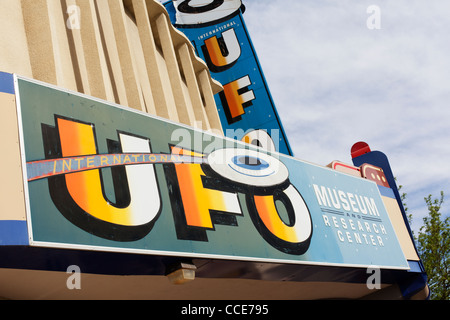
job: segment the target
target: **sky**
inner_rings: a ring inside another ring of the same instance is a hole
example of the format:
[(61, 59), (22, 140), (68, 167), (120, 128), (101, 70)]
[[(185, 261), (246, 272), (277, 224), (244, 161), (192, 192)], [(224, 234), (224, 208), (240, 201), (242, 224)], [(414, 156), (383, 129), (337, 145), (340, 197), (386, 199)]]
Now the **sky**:
[(386, 154), (399, 184), (403, 185), (402, 191), (407, 193), (408, 212), (413, 214), (412, 229), (417, 233), (428, 211), (423, 198), (431, 194), (437, 199), (442, 189), (447, 196), (441, 211), (447, 217), (450, 212), (450, 1), (444, 0), (369, 0), (242, 0), (246, 7), (244, 18), (274, 101), (295, 157), (321, 165), (326, 165), (335, 159), (351, 164), (350, 148), (358, 141), (366, 141), (373, 151), (377, 150)]
[[(417, 231), (422, 224), (422, 219), (428, 212), (424, 198), (430, 194), (437, 198), (442, 190), (447, 196), (441, 211), (447, 217), (450, 212), (450, 2), (445, 0), (369, 0), (295, 0), (243, 0), (246, 7), (244, 18), (295, 157), (322, 165), (338, 160), (351, 164), (350, 149), (355, 142), (366, 141), (373, 150), (384, 152), (389, 159), (393, 172), (407, 197), (408, 212), (413, 214), (413, 229)], [(372, 6), (379, 10), (377, 15)]]

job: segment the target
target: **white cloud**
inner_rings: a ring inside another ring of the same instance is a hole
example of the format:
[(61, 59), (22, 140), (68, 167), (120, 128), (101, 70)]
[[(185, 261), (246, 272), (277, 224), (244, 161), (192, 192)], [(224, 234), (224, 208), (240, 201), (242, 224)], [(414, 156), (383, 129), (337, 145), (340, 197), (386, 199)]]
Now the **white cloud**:
[[(444, 0), (416, 1), (358, 1), (344, 0), (340, 1), (318, 0), (313, 1), (247, 0), (244, 17), (295, 155), (299, 158), (321, 164), (325, 164), (337, 159), (351, 163), (350, 150), (352, 144), (360, 140), (368, 142), (372, 149), (382, 151), (389, 157), (394, 173), (408, 194), (408, 202), (411, 212), (418, 218), (427, 212), (423, 198), (431, 193), (438, 198), (441, 189), (450, 197), (450, 37), (448, 33), (450, 26), (450, 3)], [(366, 25), (368, 5), (377, 4), (381, 10), (381, 30), (369, 30)], [(449, 206), (445, 205), (444, 213), (449, 214)]]

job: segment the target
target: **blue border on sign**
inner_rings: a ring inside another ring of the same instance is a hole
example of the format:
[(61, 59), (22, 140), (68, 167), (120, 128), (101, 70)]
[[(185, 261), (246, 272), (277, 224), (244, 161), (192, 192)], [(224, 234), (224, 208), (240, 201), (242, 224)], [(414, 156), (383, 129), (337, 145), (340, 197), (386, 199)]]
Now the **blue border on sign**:
[(2, 72), (0, 72), (0, 92), (8, 93), (9, 94), (13, 94), (15, 93), (14, 84), (14, 79), (13, 74)]
[(26, 221), (9, 220), (0, 221), (0, 246), (6, 246), (15, 245), (13, 246), (22, 245), (29, 245), (29, 241), (28, 230)]

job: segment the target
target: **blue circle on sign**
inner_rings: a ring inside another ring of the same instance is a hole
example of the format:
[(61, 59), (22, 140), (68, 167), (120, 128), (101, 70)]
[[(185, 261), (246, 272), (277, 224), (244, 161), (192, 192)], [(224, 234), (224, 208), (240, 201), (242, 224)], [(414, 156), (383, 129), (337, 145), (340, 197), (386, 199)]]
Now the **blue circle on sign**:
[(263, 170), (269, 168), (270, 164), (262, 159), (256, 157), (245, 155), (238, 155), (240, 156), (235, 156), (232, 160), (233, 164), (241, 168), (249, 170), (258, 171)]

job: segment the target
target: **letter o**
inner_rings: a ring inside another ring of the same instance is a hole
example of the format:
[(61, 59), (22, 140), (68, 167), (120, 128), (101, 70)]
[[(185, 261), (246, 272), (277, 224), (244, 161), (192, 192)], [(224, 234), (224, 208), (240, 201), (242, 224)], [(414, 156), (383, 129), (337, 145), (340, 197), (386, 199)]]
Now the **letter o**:
[(189, 3), (193, 0), (186, 0), (179, 4), (177, 8), (180, 12), (190, 14), (203, 13), (214, 10), (215, 9), (221, 6), (224, 2), (224, 0), (214, 0), (210, 3), (206, 5), (200, 6), (191, 6)]
[[(260, 234), (270, 245), (283, 252), (295, 255), (302, 255), (308, 250), (312, 234), (312, 221), (309, 210), (302, 196), (293, 185), (289, 185), (284, 191), (276, 190), (274, 195), (263, 196), (255, 195), (246, 195), (247, 203), (252, 221)], [(277, 200), (282, 202), (288, 214), (290, 220), (288, 224), (281, 219), (275, 204)]]

